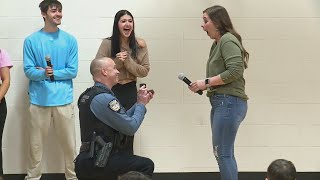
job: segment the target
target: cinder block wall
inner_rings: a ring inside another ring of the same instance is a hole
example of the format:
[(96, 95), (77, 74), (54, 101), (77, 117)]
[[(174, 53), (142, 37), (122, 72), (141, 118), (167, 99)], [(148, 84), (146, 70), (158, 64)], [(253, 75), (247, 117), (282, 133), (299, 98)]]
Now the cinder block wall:
[[(286, 158), (292, 160), (300, 171), (320, 171), (320, 142), (318, 138), (320, 134), (320, 94), (318, 67), (320, 66), (318, 41), (320, 40), (320, 2), (313, 0), (281, 0), (258, 1), (254, 0), (202, 0), (198, 1), (190, 0), (135, 0), (109, 1), (101, 0), (87, 1), (83, 0), (73, 1), (62, 0), (64, 17), (60, 28), (69, 32), (77, 38), (79, 46), (79, 73), (74, 82), (75, 102), (82, 91), (93, 84), (88, 67), (94, 57), (102, 39), (111, 35), (114, 14), (121, 9), (128, 9), (135, 17), (136, 35), (145, 39), (149, 49), (151, 68), (149, 76), (138, 81), (145, 83), (156, 91), (156, 96), (148, 106), (148, 113), (141, 128), (136, 134), (135, 153), (152, 158), (156, 165), (156, 172), (206, 172), (219, 171), (212, 153), (211, 142), (211, 133), (209, 119), (210, 105), (206, 97), (191, 93), (176, 76), (182, 72), (192, 80), (205, 78), (205, 66), (212, 41), (207, 36), (200, 26), (202, 22), (202, 10), (217, 3), (225, 6), (229, 12), (236, 28), (243, 38), (245, 47), (251, 53), (249, 68), (246, 72), (247, 92), (250, 98), (248, 114), (239, 131), (236, 144), (236, 154), (240, 171), (264, 171), (269, 163), (276, 158)], [(11, 55), (14, 65), (11, 71), (12, 84), (7, 95), (8, 115), (3, 140), (3, 149), (5, 174), (18, 174), (26, 172), (27, 154), (27, 135), (25, 122), (28, 117), (28, 82), (23, 73), (22, 51), (23, 41), (26, 36), (43, 27), (43, 22), (38, 6), (40, 0), (19, 1), (15, 0), (1, 0), (0, 11), (0, 47), (6, 49)], [(48, 138), (43, 163), (43, 171), (52, 173), (63, 172), (63, 160), (62, 153), (52, 130)], [(77, 147), (80, 147), (80, 140), (78, 116), (76, 116), (77, 140)], [(79, 111), (74, 103), (76, 115)]]

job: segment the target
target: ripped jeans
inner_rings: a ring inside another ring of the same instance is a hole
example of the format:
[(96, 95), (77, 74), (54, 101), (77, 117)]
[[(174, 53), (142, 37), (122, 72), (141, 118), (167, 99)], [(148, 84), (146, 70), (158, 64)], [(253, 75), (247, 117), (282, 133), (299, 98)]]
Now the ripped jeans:
[(210, 102), (212, 106), (210, 120), (211, 118), (212, 139), (213, 147), (213, 151), (219, 166), (221, 178), (221, 180), (238, 180), (238, 170), (236, 160), (234, 156), (234, 144), (237, 132), (241, 122), (242, 122), (246, 115), (248, 106), (247, 105), (247, 101), (235, 96), (228, 95), (222, 94), (215, 94), (210, 97)]

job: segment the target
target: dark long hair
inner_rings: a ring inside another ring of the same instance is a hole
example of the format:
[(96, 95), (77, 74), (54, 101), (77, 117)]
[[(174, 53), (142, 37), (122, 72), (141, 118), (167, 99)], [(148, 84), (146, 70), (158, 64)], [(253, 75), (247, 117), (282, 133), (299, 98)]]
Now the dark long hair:
[(112, 36), (108, 39), (111, 39), (111, 55), (114, 59), (116, 56), (116, 54), (120, 52), (120, 32), (118, 24), (119, 21), (122, 16), (127, 15), (131, 16), (131, 17), (133, 21), (133, 28), (131, 33), (129, 37), (129, 48), (132, 50), (131, 55), (133, 58), (137, 58), (137, 52), (138, 50), (137, 43), (134, 30), (134, 19), (131, 13), (127, 10), (121, 10), (117, 12), (114, 18), (113, 31)]
[(203, 13), (207, 13), (207, 14), (211, 20), (217, 27), (218, 31), (220, 32), (221, 36), (228, 32), (229, 32), (235, 36), (239, 41), (242, 46), (243, 50), (244, 61), (245, 67), (246, 68), (248, 67), (249, 55), (249, 54), (245, 49), (242, 44), (242, 39), (240, 35), (241, 34), (238, 34), (234, 28), (230, 18), (227, 11), (224, 7), (217, 5), (215, 5), (204, 10)]

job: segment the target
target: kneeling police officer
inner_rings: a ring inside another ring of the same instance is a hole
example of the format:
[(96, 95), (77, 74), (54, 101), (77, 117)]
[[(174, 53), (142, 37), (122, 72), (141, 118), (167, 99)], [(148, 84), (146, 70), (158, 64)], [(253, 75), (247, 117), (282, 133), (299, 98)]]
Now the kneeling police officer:
[(78, 102), (80, 123), (81, 135), (81, 139), (82, 143), (79, 154), (75, 160), (75, 171), (79, 180), (99, 179), (110, 180), (117, 180), (118, 176), (131, 171), (135, 171), (140, 172), (150, 177), (152, 176), (154, 169), (154, 162), (148, 158), (132, 155), (126, 147), (126, 142), (127, 136), (131, 136), (135, 134), (142, 122), (146, 113), (146, 109), (145, 105), (153, 98), (153, 94), (147, 91), (145, 86), (141, 87), (138, 91), (137, 103), (130, 109), (126, 111), (119, 103), (118, 99), (114, 95), (111, 89), (114, 85), (118, 83), (118, 79), (119, 73), (113, 60), (105, 57), (103, 58), (95, 59), (91, 62), (90, 71), (95, 82), (94, 86), (89, 88), (80, 95)]

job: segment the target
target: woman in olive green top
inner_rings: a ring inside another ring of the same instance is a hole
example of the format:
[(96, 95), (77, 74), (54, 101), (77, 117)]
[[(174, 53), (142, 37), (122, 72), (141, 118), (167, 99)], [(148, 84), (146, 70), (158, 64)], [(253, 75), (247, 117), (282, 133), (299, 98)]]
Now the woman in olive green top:
[(221, 6), (213, 6), (203, 11), (203, 19), (204, 23), (202, 27), (209, 37), (214, 40), (210, 52), (206, 70), (206, 79), (194, 81), (189, 88), (191, 91), (196, 92), (199, 90), (206, 90), (212, 106), (211, 113), (211, 121), (212, 135), (213, 151), (219, 165), (221, 180), (238, 180), (238, 175), (237, 164), (234, 155), (234, 144), (238, 128), (240, 124), (246, 116), (247, 108), (247, 101), (248, 97), (245, 93), (245, 81), (243, 76), (244, 70), (247, 66), (249, 55), (247, 51), (243, 47), (241, 37), (234, 29), (230, 18), (225, 8)]

